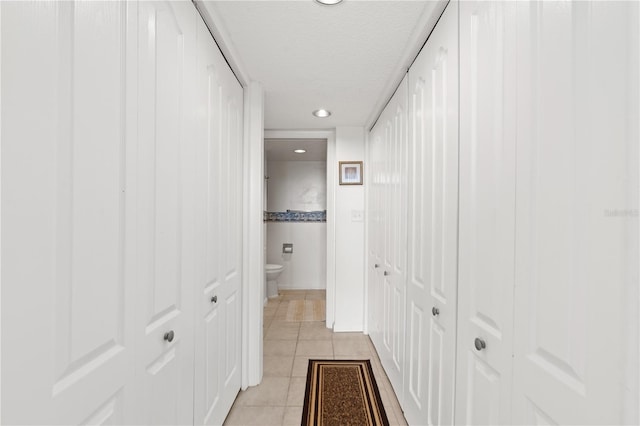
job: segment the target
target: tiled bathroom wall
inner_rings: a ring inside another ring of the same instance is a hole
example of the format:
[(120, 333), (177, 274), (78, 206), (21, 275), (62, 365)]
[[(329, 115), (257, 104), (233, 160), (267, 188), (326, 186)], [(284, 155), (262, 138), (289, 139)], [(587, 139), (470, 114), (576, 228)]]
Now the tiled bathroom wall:
[[(264, 215), (267, 226), (267, 263), (283, 264), (285, 268), (278, 279), (280, 289), (326, 289), (326, 161), (268, 161), (267, 166), (267, 210)], [(293, 254), (283, 254), (283, 243), (293, 243)]]

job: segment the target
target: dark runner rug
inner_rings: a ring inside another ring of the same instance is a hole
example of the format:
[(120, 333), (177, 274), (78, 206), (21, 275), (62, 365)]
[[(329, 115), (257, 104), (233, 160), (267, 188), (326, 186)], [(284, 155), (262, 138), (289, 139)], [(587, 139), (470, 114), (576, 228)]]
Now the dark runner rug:
[(379, 392), (369, 360), (309, 360), (308, 370), (302, 421), (302, 425), (378, 425), (385, 426), (389, 425)]

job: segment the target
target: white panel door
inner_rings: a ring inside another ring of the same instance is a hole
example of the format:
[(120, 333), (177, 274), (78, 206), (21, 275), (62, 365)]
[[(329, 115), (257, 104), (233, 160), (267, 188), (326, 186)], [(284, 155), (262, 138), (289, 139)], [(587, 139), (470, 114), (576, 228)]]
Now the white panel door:
[(226, 64), (203, 22), (198, 18), (198, 105), (202, 115), (199, 119), (199, 133), (197, 139), (197, 209), (196, 224), (198, 231), (197, 283), (196, 288), (195, 424), (222, 424), (240, 388), (241, 380), (241, 325), (240, 320), (241, 308), (242, 174), (242, 140), (243, 94), (242, 89)]
[(125, 121), (127, 111), (125, 91), (127, 70), (132, 64), (127, 61), (128, 31), (126, 17), (131, 6), (123, 2), (2, 2), (2, 227), (2, 424), (124, 424), (131, 420), (127, 400), (133, 389), (133, 292), (136, 280), (125, 261), (133, 245), (126, 232), (135, 213), (134, 194), (126, 191), (135, 170), (130, 167)]
[(378, 274), (374, 284), (378, 284), (380, 305), (377, 312), (372, 310), (372, 316), (378, 316), (381, 322), (379, 335), (374, 334), (373, 338), (382, 364), (395, 390), (399, 400), (402, 400), (402, 386), (404, 362), (404, 321), (406, 268), (406, 221), (407, 173), (406, 169), (407, 157), (407, 82), (405, 78), (378, 121), (374, 133), (379, 140), (376, 147), (379, 158), (379, 167), (376, 179), (379, 181), (379, 208), (380, 220), (375, 231), (378, 232), (381, 262), (374, 260), (374, 272)]
[(515, 3), (499, 2), (460, 2), (460, 201), (459, 232), (459, 295), (456, 424), (509, 424), (511, 417), (514, 245), (515, 199), (515, 154), (516, 150), (515, 129)]
[(191, 85), (194, 80), (195, 60), (194, 56), (196, 15), (193, 6), (187, 2), (139, 2), (138, 7), (138, 146), (137, 208), (138, 212), (137, 235), (138, 300), (137, 371), (140, 396), (138, 421), (144, 424), (191, 424), (193, 417), (193, 300), (194, 276), (193, 261), (194, 237), (192, 229), (193, 211), (191, 174), (194, 167), (188, 163), (193, 142), (193, 126), (188, 117), (193, 104)]
[(380, 313), (382, 312), (382, 280), (378, 270), (382, 264), (383, 242), (383, 219), (382, 215), (383, 197), (383, 178), (384, 156), (382, 152), (382, 140), (381, 127), (376, 127), (370, 134), (369, 138), (368, 165), (366, 169), (367, 177), (369, 182), (367, 196), (368, 258), (367, 266), (368, 270), (368, 329), (370, 337), (375, 344), (382, 344), (382, 321)]
[(405, 395), (403, 407), (407, 421), (411, 424), (453, 424), (456, 329), (457, 271), (458, 137), (458, 49), (457, 2), (450, 2), (409, 73), (409, 128), (410, 166), (409, 237), (409, 270), (407, 286), (406, 321), (406, 349), (404, 377)]
[(517, 168), (515, 336), (513, 406), (515, 423), (536, 424), (622, 424), (624, 369), (625, 292), (637, 284), (628, 268), (629, 262), (637, 263), (638, 192), (632, 177), (637, 175), (638, 19), (638, 2), (537, 2), (518, 4), (518, 135)]

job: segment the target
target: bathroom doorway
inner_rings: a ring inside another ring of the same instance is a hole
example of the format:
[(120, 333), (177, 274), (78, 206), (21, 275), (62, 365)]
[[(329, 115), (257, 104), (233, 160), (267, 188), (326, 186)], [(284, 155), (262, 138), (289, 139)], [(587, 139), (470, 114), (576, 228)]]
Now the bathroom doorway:
[(272, 138), (265, 138), (265, 257), (267, 265), (279, 265), (283, 266), (279, 274), (268, 274), (266, 297), (290, 300), (309, 300), (292, 305), (288, 316), (294, 316), (300, 320), (324, 320), (326, 308), (327, 268), (327, 139), (291, 138), (280, 139)]

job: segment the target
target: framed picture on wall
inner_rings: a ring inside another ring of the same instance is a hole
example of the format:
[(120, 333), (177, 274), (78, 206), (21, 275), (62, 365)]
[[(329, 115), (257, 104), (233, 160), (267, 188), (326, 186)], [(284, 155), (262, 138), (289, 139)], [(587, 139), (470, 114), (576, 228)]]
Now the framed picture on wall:
[(363, 161), (339, 161), (339, 185), (363, 185)]

